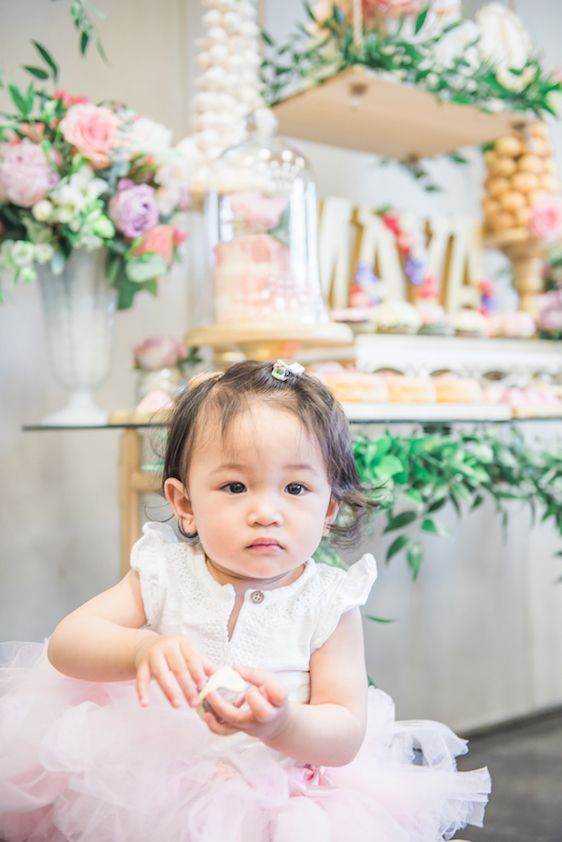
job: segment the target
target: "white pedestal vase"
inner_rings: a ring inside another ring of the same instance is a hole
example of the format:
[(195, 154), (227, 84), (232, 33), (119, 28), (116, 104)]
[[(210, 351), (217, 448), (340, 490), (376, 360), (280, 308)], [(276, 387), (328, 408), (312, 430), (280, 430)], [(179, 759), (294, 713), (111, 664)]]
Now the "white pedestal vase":
[(69, 393), (67, 404), (60, 410), (42, 419), (41, 424), (60, 426), (88, 426), (107, 422), (107, 413), (97, 405), (94, 393), (109, 371), (116, 300), (116, 290), (108, 285), (105, 270), (105, 251), (100, 249), (92, 252), (79, 248), (71, 254), (62, 274), (55, 275), (44, 266), (38, 275), (43, 306), (48, 354), (55, 378)]

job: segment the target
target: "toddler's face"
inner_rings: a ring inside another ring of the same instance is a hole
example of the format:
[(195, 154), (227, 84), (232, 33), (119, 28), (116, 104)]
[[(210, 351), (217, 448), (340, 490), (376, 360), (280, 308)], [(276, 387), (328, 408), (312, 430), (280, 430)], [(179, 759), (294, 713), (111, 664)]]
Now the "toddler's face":
[(218, 423), (207, 424), (196, 439), (189, 472), (187, 493), (191, 504), (195, 528), (207, 557), (235, 580), (241, 578), (282, 581), (312, 555), (337, 510), (337, 504), (332, 498), (326, 470), (318, 442), (309, 435), (297, 417), (292, 413), (260, 404), (256, 404), (236, 418), (223, 438)]

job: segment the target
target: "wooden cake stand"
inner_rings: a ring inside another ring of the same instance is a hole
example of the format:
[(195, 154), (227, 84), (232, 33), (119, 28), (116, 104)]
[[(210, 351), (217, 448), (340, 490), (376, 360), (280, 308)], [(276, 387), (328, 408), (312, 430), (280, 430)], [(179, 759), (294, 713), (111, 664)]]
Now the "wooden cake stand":
[(303, 325), (288, 325), (267, 327), (254, 324), (236, 324), (230, 325), (214, 324), (194, 329), (186, 333), (185, 340), (188, 346), (209, 346), (214, 348), (218, 363), (222, 359), (227, 360), (233, 350), (239, 350), (246, 358), (263, 361), (277, 358), (294, 359), (302, 347), (344, 346), (353, 344), (353, 333), (347, 325), (329, 322), (323, 324)]
[(542, 270), (545, 257), (550, 247), (543, 242), (531, 237), (525, 228), (511, 230), (495, 235), (486, 237), (485, 243), (487, 247), (500, 249), (512, 263), (515, 287), (520, 299), (520, 309), (536, 317), (538, 313), (538, 298), (544, 290), (544, 281), (542, 275)]

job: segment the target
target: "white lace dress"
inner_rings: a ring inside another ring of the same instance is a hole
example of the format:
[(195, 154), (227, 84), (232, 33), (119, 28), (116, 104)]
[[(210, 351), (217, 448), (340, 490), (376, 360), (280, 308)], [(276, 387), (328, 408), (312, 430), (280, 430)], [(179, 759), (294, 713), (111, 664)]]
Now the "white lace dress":
[[(332, 842), (433, 842), (450, 837), (468, 822), (480, 825), (490, 786), (487, 770), (457, 773), (454, 759), (467, 745), (442, 724), (430, 722), (395, 722), (392, 700), (380, 690), (370, 690), (368, 730), (362, 749), (351, 764), (330, 770), (296, 763), (242, 733), (227, 737), (213, 735), (190, 707), (172, 708), (154, 685), (149, 708), (139, 707), (132, 682), (96, 683), (68, 679), (52, 669), (40, 644), (2, 644), (4, 665), (0, 671), (0, 839), (7, 841), (156, 842)], [(294, 702), (308, 702), (310, 655), (330, 637), (344, 612), (365, 602), (376, 576), (376, 562), (368, 554), (346, 571), (308, 561), (301, 576), (290, 585), (271, 590), (247, 591), (231, 639), (227, 628), (235, 597), (233, 586), (218, 584), (208, 572), (203, 553), (176, 538), (169, 526), (149, 524), (133, 550), (131, 566), (139, 572), (147, 623), (163, 634), (186, 634), (217, 665), (235, 663), (276, 672)]]

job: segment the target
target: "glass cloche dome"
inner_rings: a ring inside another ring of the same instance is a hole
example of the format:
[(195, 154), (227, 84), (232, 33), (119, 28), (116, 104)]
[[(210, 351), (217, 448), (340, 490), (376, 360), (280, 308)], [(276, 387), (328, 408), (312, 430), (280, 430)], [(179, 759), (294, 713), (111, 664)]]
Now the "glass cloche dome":
[(320, 286), (317, 250), (317, 203), (315, 185), (308, 163), (300, 152), (275, 135), (276, 122), (271, 112), (264, 109), (249, 119), (247, 140), (228, 149), (209, 167), (205, 205), (205, 217), (211, 252), (216, 324), (258, 327), (323, 324), (329, 321)]

